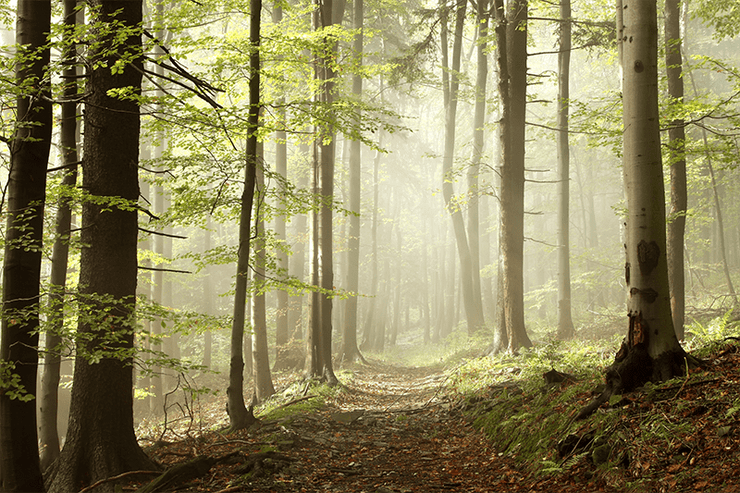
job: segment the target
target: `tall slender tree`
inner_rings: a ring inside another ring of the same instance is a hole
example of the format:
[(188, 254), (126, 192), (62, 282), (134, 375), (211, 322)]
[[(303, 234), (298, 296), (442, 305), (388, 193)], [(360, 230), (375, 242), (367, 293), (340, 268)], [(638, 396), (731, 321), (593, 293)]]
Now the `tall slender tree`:
[[(353, 293), (359, 293), (360, 233), (362, 149), (360, 140), (355, 139), (350, 142), (349, 173), (349, 209), (353, 214), (349, 219), (348, 258), (347, 289)], [(357, 296), (353, 295), (346, 302), (343, 332), (342, 360), (350, 363), (363, 356), (359, 352), (357, 341), (357, 310), (358, 300)], [(364, 0), (354, 0), (353, 21), (353, 28), (357, 31), (353, 40), (353, 54), (357, 68), (362, 67), (363, 55)], [(358, 69), (352, 77), (352, 93), (358, 99), (362, 97), (363, 81)], [(362, 118), (361, 111), (357, 109), (356, 116), (358, 121)]]
[[(462, 290), (468, 329), (468, 333), (472, 334), (485, 326), (479, 289), (476, 295), (472, 259), (461, 206), (454, 196), (454, 185), (453, 169), (455, 146), (455, 138), (461, 58), (464, 22), (467, 2), (461, 0), (456, 3), (452, 60), (450, 66), (443, 65), (443, 75), (448, 73), (449, 86), (445, 88), (445, 129), (443, 163), (442, 162), (443, 178), (442, 191), (446, 209), (451, 216), (460, 265)], [(443, 42), (443, 51), (446, 52), (446, 38)], [(447, 77), (443, 77), (443, 83), (446, 83)]]
[(484, 132), (486, 109), (486, 94), (488, 74), (488, 50), (489, 0), (478, 0), (476, 13), (478, 30), (477, 49), (477, 67), (475, 91), (475, 101), (473, 125), (473, 154), (467, 175), (469, 195), (468, 208), (468, 226), (467, 230), (472, 267), (474, 297), (481, 305), (481, 316), (485, 317), (482, 309), (481, 264), (480, 241), (480, 213), (479, 209), (481, 161), (483, 157), (484, 145)]
[[(670, 177), (671, 189), (667, 233), (668, 270), (671, 298), (671, 307), (674, 327), (679, 340), (684, 338), (685, 300), (684, 255), (684, 238), (687, 204), (687, 186), (685, 148), (685, 121), (680, 117), (672, 120), (668, 132), (668, 156), (670, 164)], [(665, 0), (665, 48), (666, 70), (669, 96), (678, 104), (683, 102), (684, 92), (681, 41), (681, 0)]]
[(249, 106), (247, 128), (248, 132), (246, 149), (244, 186), (241, 198), (239, 228), (239, 242), (235, 288), (234, 308), (231, 335), (229, 382), (227, 393), (230, 427), (232, 431), (245, 428), (256, 422), (252, 412), (246, 408), (244, 400), (244, 337), (246, 317), (247, 287), (249, 268), (252, 210), (254, 199), (258, 158), (258, 145), (257, 132), (259, 123), (260, 107), (260, 33), (262, 4), (261, 0), (250, 0), (250, 55)]
[[(285, 365), (286, 347), (290, 338), (288, 315), (289, 294), (287, 290), (278, 288), (277, 293), (276, 328), (275, 332), (276, 338), (276, 349), (275, 368), (281, 368)], [(285, 128), (287, 116), (287, 111), (285, 105), (285, 98), (281, 97), (277, 103), (278, 127), (275, 133), (275, 166), (276, 172), (282, 179), (280, 186), (287, 180), (287, 133)], [(286, 239), (286, 218), (284, 214), (277, 214), (275, 218), (275, 238), (284, 246)], [(285, 248), (278, 248), (276, 254), (277, 267), (282, 276), (288, 276), (289, 260)], [(281, 23), (283, 16), (282, 3), (278, 1), (273, 4), (272, 15), (272, 21), (276, 24)]]
[[(39, 395), (39, 438), (42, 470), (46, 469), (59, 455), (60, 446), (57, 422), (63, 339), (62, 334), (69, 249), (71, 237), (72, 213), (72, 204), (69, 196), (63, 195), (58, 202), (55, 223), (55, 236), (52, 251), (49, 296), (49, 327), (46, 333), (46, 351), (44, 355), (44, 368)], [(77, 141), (79, 134), (78, 128), (77, 95), (78, 90), (77, 75), (76, 45), (73, 40), (78, 11), (76, 0), (64, 0), (64, 64), (63, 75), (65, 80), (62, 91), (60, 141), (62, 152), (63, 173), (62, 186), (69, 188), (76, 186), (78, 161)]]
[(558, 303), (557, 307), (558, 317), (558, 338), (565, 339), (573, 337), (575, 333), (572, 319), (571, 306), (570, 245), (570, 147), (569, 143), (570, 69), (571, 34), (572, 29), (571, 20), (571, 7), (570, 0), (560, 0), (560, 23), (558, 65), (558, 91), (557, 110), (558, 132), (557, 136), (558, 176)]
[(17, 5), (16, 40), (18, 47), (15, 76), (18, 88), (15, 131), (10, 143), (11, 165), (8, 186), (8, 209), (3, 266), (3, 307), (0, 349), (4, 386), (12, 373), (18, 377), (16, 388), (10, 387), (0, 394), (0, 490), (11, 492), (39, 492), (43, 489), (38, 450), (35, 394), (38, 364), (39, 319), (41, 262), (46, 173), (51, 144), (52, 122), (49, 76), (46, 71), (50, 61), (50, 51), (46, 36), (50, 31), (51, 4), (49, 0), (20, 0)]
[[(252, 278), (252, 328), (253, 332), (252, 349), (254, 392), (257, 402), (263, 402), (275, 392), (270, 371), (267, 329), (266, 304), (264, 286), (266, 279), (265, 224), (262, 209), (259, 205), (256, 209), (255, 222), (254, 252), (255, 262)], [(260, 202), (265, 200), (264, 172), (260, 163), (257, 170), (257, 198)]]

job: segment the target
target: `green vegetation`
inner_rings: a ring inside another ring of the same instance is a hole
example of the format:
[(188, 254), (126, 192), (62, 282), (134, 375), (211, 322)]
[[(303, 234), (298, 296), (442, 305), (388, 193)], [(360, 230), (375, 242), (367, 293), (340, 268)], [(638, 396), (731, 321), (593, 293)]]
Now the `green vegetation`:
[[(708, 363), (702, 368), (690, 369), (687, 376), (655, 384), (650, 383), (630, 394), (612, 396), (608, 403), (587, 419), (575, 422), (575, 416), (603, 387), (603, 370), (610, 364), (618, 346), (616, 340), (550, 342), (519, 354), (470, 359), (452, 370), (446, 382), (449, 389), (461, 396), (463, 412), (492, 442), (499, 456), (511, 457), (523, 468), (536, 475), (565, 474), (577, 475), (586, 471), (589, 478), (595, 475), (614, 486), (639, 489), (659, 477), (678, 472), (678, 465), (691, 460), (699, 445), (707, 455), (709, 450), (722, 452), (722, 438), (732, 434), (740, 401), (740, 395), (725, 373), (735, 367), (737, 325), (729, 313), (702, 323), (695, 321), (687, 330), (690, 339), (685, 344)], [(573, 377), (558, 383), (546, 384), (542, 374), (554, 368)], [(678, 484), (695, 480), (688, 475), (677, 474), (670, 479)], [(668, 470), (652, 469), (658, 464), (665, 466)]]

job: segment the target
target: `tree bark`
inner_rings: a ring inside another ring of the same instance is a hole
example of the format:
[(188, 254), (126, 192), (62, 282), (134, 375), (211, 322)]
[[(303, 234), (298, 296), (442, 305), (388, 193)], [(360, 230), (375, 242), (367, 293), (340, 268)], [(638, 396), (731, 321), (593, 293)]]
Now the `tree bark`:
[[(349, 218), (348, 259), (348, 282), (347, 289), (353, 294), (346, 301), (343, 335), (342, 361), (350, 363), (362, 358), (357, 345), (357, 312), (359, 285), (360, 240), (361, 226), (360, 218), (361, 206), (361, 187), (362, 149), (360, 140), (353, 140), (350, 144), (349, 171), (349, 210), (353, 213)], [(353, 27), (356, 31), (353, 43), (353, 55), (358, 68), (362, 66), (363, 54), (364, 0), (354, 0)], [(362, 75), (355, 73), (352, 78), (352, 94), (359, 100), (362, 96)], [(361, 111), (357, 109), (356, 116), (357, 122), (361, 120)]]
[[(287, 363), (285, 359), (287, 345), (291, 336), (289, 328), (288, 317), (289, 293), (284, 289), (277, 289), (276, 330), (276, 350), (275, 369), (286, 367)], [(286, 119), (285, 98), (281, 97), (278, 102), (276, 111), (279, 119), (280, 128), (275, 132), (276, 147), (275, 164), (277, 174), (285, 181), (287, 181), (287, 134), (285, 129)], [(284, 246), (286, 239), (286, 218), (284, 214), (277, 214), (275, 218), (275, 238)], [(276, 254), (277, 266), (280, 277), (287, 276), (289, 269), (289, 261), (287, 253), (283, 248), (278, 248)], [(276, 1), (273, 6), (272, 19), (275, 24), (280, 23), (283, 17), (282, 4)]]
[[(46, 332), (46, 352), (44, 356), (44, 368), (39, 395), (39, 434), (41, 467), (42, 471), (49, 467), (59, 455), (60, 446), (57, 422), (63, 341), (62, 335), (69, 247), (71, 237), (72, 209), (70, 198), (63, 195), (58, 202), (55, 223), (55, 236), (52, 251), (49, 296), (49, 327)], [(60, 146), (62, 150), (62, 164), (64, 168), (62, 182), (64, 189), (76, 187), (78, 154), (77, 149), (78, 128), (77, 121), (77, 86), (76, 44), (70, 42), (71, 32), (77, 22), (76, 0), (64, 0), (64, 24), (70, 34), (65, 34), (66, 40), (69, 44), (62, 55), (65, 65), (63, 74), (66, 78), (62, 91), (64, 101), (61, 106)]]
[(468, 210), (468, 229), (469, 247), (472, 265), (474, 299), (480, 306), (476, 309), (480, 312), (481, 320), (485, 321), (481, 283), (481, 269), (479, 199), (481, 195), (480, 185), (481, 161), (483, 157), (488, 69), (488, 59), (487, 46), (489, 14), (489, 0), (479, 0), (477, 6), (478, 33), (477, 46), (477, 67), (475, 91), (475, 101), (473, 127), (473, 153), (470, 167), (467, 174), (469, 195)]
[[(134, 432), (132, 392), (137, 268), (137, 211), (128, 207), (108, 206), (97, 201), (85, 201), (82, 208), (80, 276), (80, 296), (87, 316), (80, 318), (68, 433), (61, 455), (52, 467), (47, 479), (49, 493), (77, 491), (80, 487), (126, 471), (156, 468), (139, 446)], [(91, 196), (101, 198), (120, 198), (132, 205), (137, 203), (139, 195), (138, 164), (140, 118), (137, 103), (130, 99), (119, 99), (109, 96), (118, 88), (132, 88), (136, 94), (141, 88), (141, 38), (138, 29), (142, 20), (142, 3), (134, 1), (99, 1), (92, 5), (102, 32), (101, 43), (92, 49), (88, 66), (94, 67), (89, 75), (84, 116), (84, 136), (83, 187)], [(128, 30), (127, 42), (110, 49), (119, 32), (113, 25), (121, 25)], [(112, 74), (109, 67), (122, 58), (129, 60), (120, 73)], [(113, 491), (113, 484), (108, 484), (100, 490)]]
[(239, 243), (235, 289), (234, 310), (231, 335), (229, 384), (227, 391), (227, 409), (230, 421), (230, 429), (234, 431), (251, 426), (256, 420), (250, 411), (246, 408), (243, 395), (244, 389), (244, 347), (245, 317), (247, 297), (247, 283), (249, 271), (250, 237), (251, 221), (258, 162), (258, 152), (257, 131), (259, 123), (260, 105), (260, 55), (259, 54), (262, 0), (250, 0), (250, 43), (252, 50), (250, 54), (250, 71), (249, 92), (248, 133), (246, 149), (245, 178), (244, 189), (242, 194), (239, 227)]
[[(265, 225), (258, 205), (255, 217), (255, 237), (254, 241), (255, 261), (252, 288), (252, 328), (253, 332), (252, 361), (255, 394), (258, 403), (263, 402), (275, 392), (271, 377), (267, 336), (267, 322), (264, 286), (265, 280)], [(257, 170), (257, 195), (258, 201), (265, 201), (263, 171), (260, 166)]]
[(502, 139), (503, 161), (501, 172), (501, 242), (503, 318), (505, 322), (509, 351), (515, 352), (521, 347), (530, 347), (531, 343), (525, 329), (524, 316), (523, 255), (524, 219), (524, 181), (526, 90), (526, 44), (527, 36), (526, 25), (528, 5), (526, 0), (513, 1), (505, 13), (503, 2), (496, 0), (495, 5), (498, 19), (497, 36), (499, 43), (499, 89), (502, 100)]
[(46, 70), (51, 59), (46, 37), (50, 29), (51, 5), (49, 1), (20, 0), (17, 5), (16, 41), (20, 47), (17, 57), (15, 79), (21, 90), (17, 98), (16, 126), (10, 143), (11, 163), (8, 185), (8, 209), (3, 266), (3, 309), (0, 350), (3, 371), (18, 376), (18, 388), (8, 388), (0, 394), (0, 488), (8, 492), (41, 492), (43, 487), (38, 451), (36, 412), (36, 401), (28, 398), (35, 396), (38, 365), (39, 291), (41, 268), (46, 172), (51, 143), (52, 123), (51, 93)]
[(451, 217), (460, 264), (460, 272), (466, 318), (469, 336), (485, 326), (483, 317), (480, 296), (476, 299), (473, 265), (465, 224), (460, 205), (454, 196), (454, 185), (453, 168), (455, 145), (455, 137), (460, 65), (462, 46), (462, 38), (467, 2), (459, 1), (456, 8), (455, 29), (451, 67), (443, 66), (443, 73), (449, 72), (449, 83), (445, 119), (444, 151), (442, 164), (443, 174), (442, 192), (446, 208)]
[(628, 352), (645, 352), (652, 364), (644, 368), (631, 368), (636, 384), (645, 379), (664, 380), (682, 374), (685, 354), (676, 337), (671, 312), (666, 249), (664, 190), (658, 111), (657, 36), (656, 0), (622, 0), (621, 6), (623, 22), (619, 27), (622, 49), (624, 108), (624, 182), (627, 199), (626, 250), (626, 284), (628, 288), (628, 314), (630, 320), (626, 348)]
[[(669, 152), (671, 189), (669, 220), (667, 230), (668, 271), (671, 297), (671, 308), (674, 327), (679, 340), (684, 338), (685, 298), (684, 253), (683, 249), (687, 204), (687, 185), (685, 151), (685, 121), (679, 118), (673, 120), (668, 131), (668, 143), (667, 147)], [(665, 0), (665, 45), (666, 71), (669, 95), (678, 105), (683, 102), (684, 92), (681, 45), (681, 0)]]
[(570, 245), (570, 209), (569, 205), (570, 191), (569, 107), (569, 87), (571, 36), (571, 7), (570, 0), (560, 0), (560, 12), (561, 22), (560, 29), (558, 63), (559, 67), (557, 112), (558, 128), (557, 140), (559, 176), (558, 191), (558, 327), (557, 335), (561, 339), (572, 338), (575, 334), (572, 318), (571, 307)]

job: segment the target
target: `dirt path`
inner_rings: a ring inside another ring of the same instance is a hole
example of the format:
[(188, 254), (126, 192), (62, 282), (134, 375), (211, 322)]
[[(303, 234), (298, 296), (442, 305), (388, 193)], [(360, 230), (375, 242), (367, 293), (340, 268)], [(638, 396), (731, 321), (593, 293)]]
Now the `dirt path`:
[[(402, 368), (387, 366), (358, 366), (353, 371), (353, 377), (346, 385), (348, 389), (328, 404), (332, 406), (316, 414), (292, 420), (289, 426), (282, 427), (294, 441), (289, 453), (303, 459), (296, 462), (291, 473), (276, 477), (269, 491), (373, 492), (377, 493), (443, 491), (492, 491), (489, 474), (501, 475), (503, 463), (489, 448), (485, 439), (472, 429), (444, 398), (441, 387), (446, 377), (440, 372), (425, 368)], [(513, 482), (518, 478), (511, 470)], [(259, 484), (253, 491), (261, 491)]]
[(167, 467), (203, 455), (224, 458), (207, 476), (188, 483), (188, 491), (231, 492), (242, 491), (368, 493), (452, 491), (459, 492), (521, 491), (517, 486), (523, 478), (492, 450), (486, 439), (470, 426), (455, 408), (455, 403), (447, 401), (441, 388), (446, 378), (442, 372), (427, 368), (402, 368), (377, 364), (355, 367), (343, 379), (346, 389), (327, 402), (327, 406), (313, 413), (303, 413), (262, 424), (259, 429), (227, 436), (212, 432), (159, 449), (152, 454)]

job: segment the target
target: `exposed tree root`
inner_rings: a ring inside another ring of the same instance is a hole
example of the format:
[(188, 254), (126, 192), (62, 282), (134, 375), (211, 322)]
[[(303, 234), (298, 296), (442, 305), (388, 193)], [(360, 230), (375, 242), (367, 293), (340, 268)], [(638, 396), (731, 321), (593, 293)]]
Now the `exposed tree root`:
[(624, 340), (612, 364), (605, 372), (606, 386), (602, 393), (582, 409), (574, 419), (578, 421), (589, 416), (597, 409), (607, 402), (612, 396), (632, 391), (650, 381), (657, 382), (667, 380), (683, 374), (687, 365), (693, 367), (699, 364), (698, 360), (685, 353), (683, 349), (666, 352), (654, 359), (648, 353), (646, 343), (639, 343), (630, 347)]

